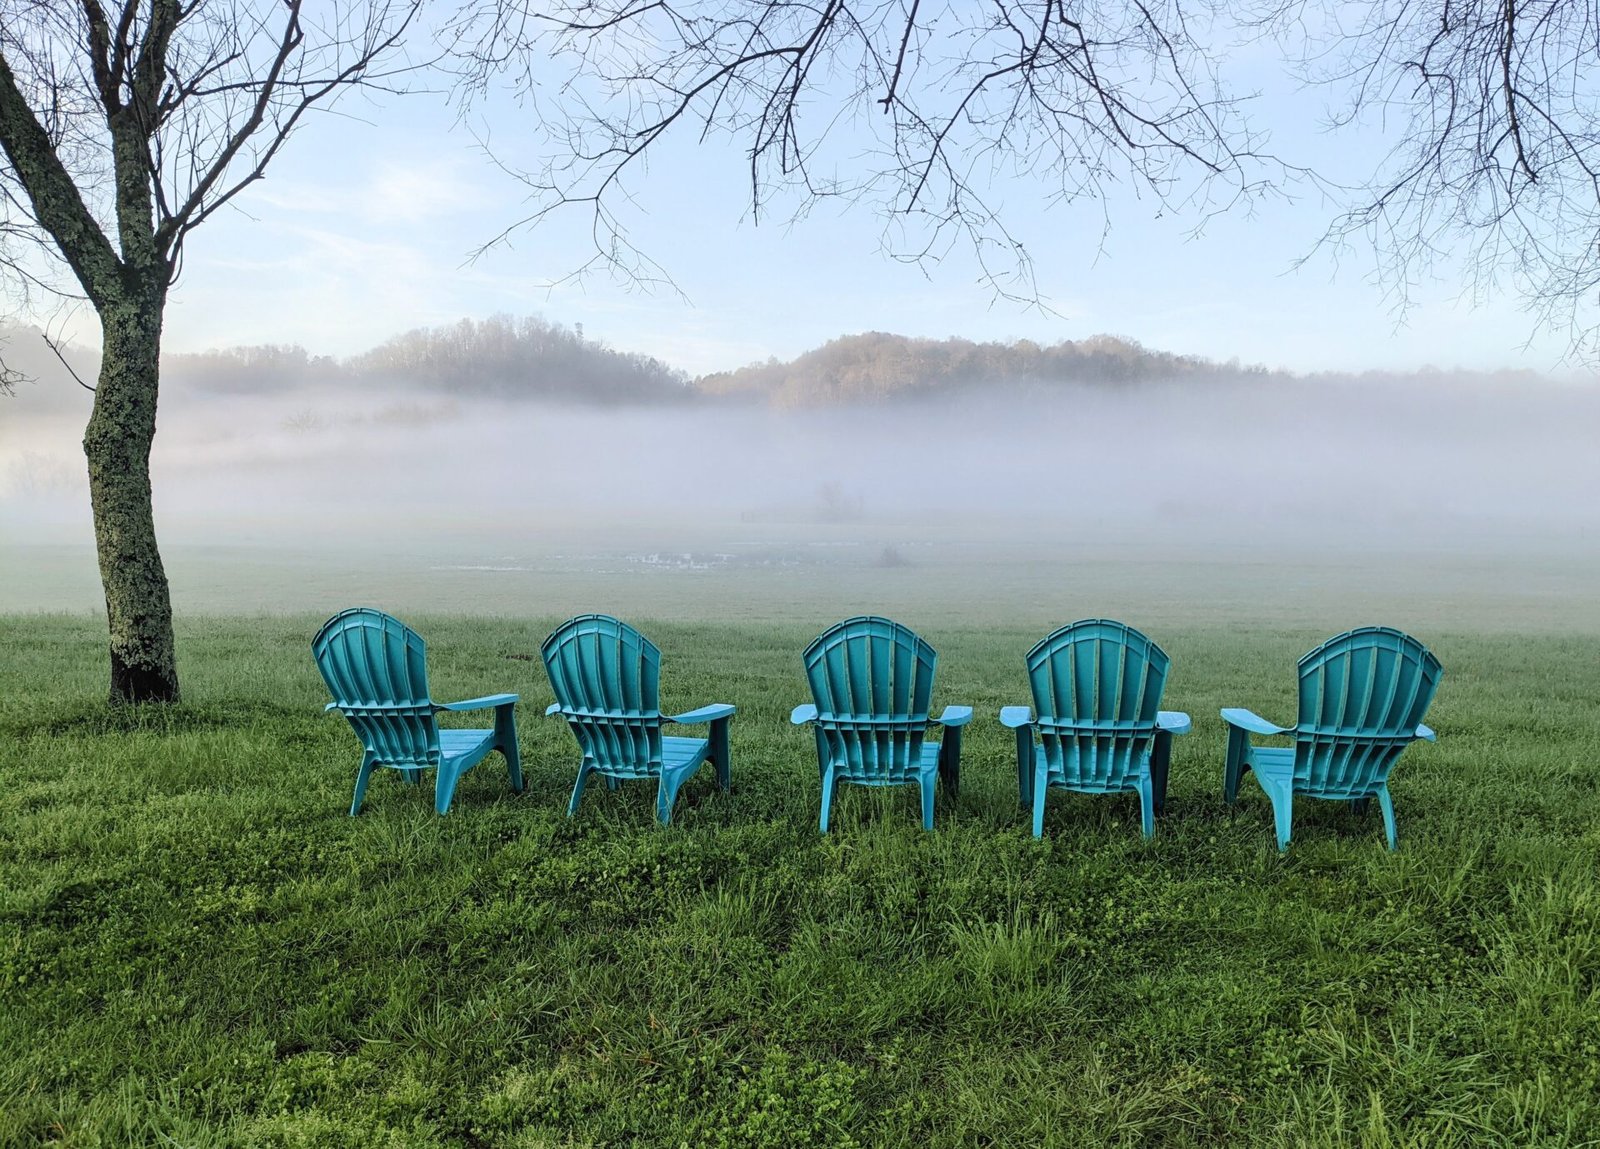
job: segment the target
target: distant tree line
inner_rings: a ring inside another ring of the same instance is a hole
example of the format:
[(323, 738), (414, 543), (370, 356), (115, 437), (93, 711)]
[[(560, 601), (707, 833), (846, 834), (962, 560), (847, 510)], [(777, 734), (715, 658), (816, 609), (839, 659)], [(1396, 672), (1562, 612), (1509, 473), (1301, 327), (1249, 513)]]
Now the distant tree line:
[[(313, 354), (298, 345), (259, 345), (164, 357), (164, 379), (177, 386), (216, 394), (265, 395), (305, 386), (415, 392), (427, 394), (611, 405), (669, 403), (757, 404), (792, 409), (897, 402), (997, 391), (1037, 393), (1083, 387), (1117, 390), (1158, 384), (1217, 385), (1245, 381), (1333, 384), (1355, 381), (1383, 385), (1443, 380), (1524, 386), (1538, 379), (1533, 371), (1445, 372), (1430, 367), (1414, 372), (1321, 373), (1305, 375), (1148, 349), (1133, 340), (1103, 335), (1046, 345), (1027, 340), (979, 343), (960, 338), (924, 339), (877, 332), (840, 337), (784, 363), (776, 360), (694, 378), (649, 356), (615, 351), (585, 338), (580, 325), (570, 328), (535, 317), (496, 317), (407, 332), (346, 360)], [(57, 369), (36, 332), (0, 320), (0, 334), (11, 362), (33, 376)], [(93, 352), (70, 347), (61, 349), (82, 379), (94, 376)]]

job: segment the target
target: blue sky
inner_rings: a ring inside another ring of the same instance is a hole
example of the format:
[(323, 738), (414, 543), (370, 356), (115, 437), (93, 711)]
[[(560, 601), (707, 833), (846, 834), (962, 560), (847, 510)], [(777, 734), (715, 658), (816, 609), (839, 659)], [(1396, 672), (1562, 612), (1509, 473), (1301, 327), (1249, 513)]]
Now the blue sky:
[[(1470, 304), (1449, 268), (1421, 289), (1403, 321), (1374, 277), (1372, 253), (1354, 247), (1337, 260), (1313, 248), (1335, 209), (1309, 188), (1246, 216), (1216, 218), (1199, 238), (1189, 238), (1193, 222), (1112, 188), (1103, 245), (1101, 208), (1093, 202), (1047, 209), (1043, 188), (1025, 177), (994, 186), (1008, 225), (1031, 249), (1041, 290), (1056, 314), (993, 299), (970, 261), (958, 255), (923, 270), (894, 262), (881, 252), (882, 219), (869, 208), (819, 208), (798, 222), (750, 222), (744, 164), (737, 150), (673, 145), (655, 156), (627, 217), (633, 241), (668, 270), (683, 294), (643, 291), (596, 274), (574, 283), (561, 280), (589, 256), (588, 218), (577, 209), (468, 262), (471, 252), (527, 211), (521, 187), (490, 164), (441, 93), (368, 104), (349, 100), (306, 126), (235, 210), (216, 217), (192, 237), (167, 317), (167, 349), (192, 351), (235, 344), (298, 343), (317, 353), (348, 355), (406, 329), (499, 313), (544, 315), (618, 348), (652, 354), (695, 374), (798, 353), (837, 335), (874, 329), (921, 336), (1054, 341), (1107, 333), (1131, 337), (1151, 347), (1295, 370), (1447, 367), (1556, 369), (1566, 344), (1558, 333), (1542, 334), (1509, 294)], [(1284, 156), (1349, 173), (1369, 167), (1386, 145), (1373, 133), (1329, 137), (1316, 130), (1322, 96), (1295, 95), (1273, 76), (1254, 113)], [(525, 145), (531, 112), (503, 103), (487, 109), (478, 121), (509, 156)], [(86, 313), (71, 330), (86, 337), (94, 328)]]

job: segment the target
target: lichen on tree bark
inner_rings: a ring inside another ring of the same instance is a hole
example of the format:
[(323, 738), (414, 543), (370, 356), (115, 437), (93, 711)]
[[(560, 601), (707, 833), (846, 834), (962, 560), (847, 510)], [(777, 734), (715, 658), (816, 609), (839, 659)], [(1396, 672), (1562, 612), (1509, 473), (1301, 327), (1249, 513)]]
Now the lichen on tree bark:
[(165, 284), (138, 297), (102, 309), (103, 356), (93, 410), (83, 442), (88, 465), (95, 534), (109, 628), (111, 669), (110, 697), (113, 702), (176, 701), (179, 695), (169, 588), (156, 539), (149, 462), (155, 429), (159, 381), (159, 352)]

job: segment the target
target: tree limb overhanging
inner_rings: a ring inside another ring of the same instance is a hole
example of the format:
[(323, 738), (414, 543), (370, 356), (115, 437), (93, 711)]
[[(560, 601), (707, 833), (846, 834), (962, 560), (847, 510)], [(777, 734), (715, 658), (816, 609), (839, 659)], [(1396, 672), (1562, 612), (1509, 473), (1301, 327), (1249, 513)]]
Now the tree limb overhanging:
[(959, 5), (925, 5), (916, 0), (678, 0), (498, 0), (465, 4), (449, 31), (469, 99), (509, 80), (522, 96), (535, 96), (539, 62), (551, 61), (567, 75), (556, 110), (546, 110), (547, 158), (519, 166), (501, 152), (496, 159), (529, 185), (533, 210), (501, 233), (498, 241), (572, 206), (589, 211), (596, 252), (592, 262), (633, 278), (652, 279), (659, 271), (630, 245), (615, 201), (628, 198), (631, 177), (666, 136), (677, 134), (736, 141), (749, 167), (749, 208), (757, 220), (781, 204), (797, 217), (822, 198), (862, 201), (884, 213), (889, 254), (916, 263), (935, 262), (964, 241), (996, 295), (1037, 302), (1038, 290), (1027, 249), (1003, 222), (998, 189), (1003, 178), (1026, 175), (1057, 203), (1100, 199), (1109, 184), (1126, 183), (1158, 204), (1190, 208), (1199, 227), (1211, 214), (1270, 193), (1287, 170), (1261, 151), (1176, 0), (1128, 4), (1105, 0), (995, 0)]
[(1304, 79), (1325, 87), (1343, 103), (1335, 125), (1378, 134), (1390, 142), (1386, 156), (1371, 180), (1354, 189), (1354, 203), (1330, 227), (1324, 241), (1336, 247), (1356, 237), (1376, 245), (1386, 286), (1397, 308), (1405, 309), (1420, 278), (1440, 272), (1460, 279), (1473, 301), (1487, 297), (1507, 281), (1543, 325), (1567, 329), (1573, 354), (1592, 361), (1600, 353), (1600, 4), (1593, 0), (1443, 0), (1417, 5), (1369, 0), (1334, 7), (1321, 0), (1271, 0), (1259, 18), (1295, 49)]

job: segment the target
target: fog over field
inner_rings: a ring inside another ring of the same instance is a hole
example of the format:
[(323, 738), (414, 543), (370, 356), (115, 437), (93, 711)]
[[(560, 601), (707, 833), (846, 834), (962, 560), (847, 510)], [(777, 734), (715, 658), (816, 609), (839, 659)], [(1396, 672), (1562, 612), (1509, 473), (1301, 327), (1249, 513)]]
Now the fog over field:
[[(791, 603), (797, 589), (870, 608), (873, 579), (896, 580), (889, 602), (919, 581), (951, 602), (1068, 583), (1095, 570), (1108, 590), (1133, 585), (1106, 562), (1171, 568), (1147, 587), (1165, 603), (1226, 586), (1242, 610), (1273, 570), (1344, 571), (1325, 590), (1405, 588), (1415, 600), (1462, 578), (1487, 612), (1498, 588), (1513, 596), (1538, 586), (1556, 615), (1565, 596), (1591, 597), (1600, 542), (1600, 389), (1550, 384), (1495, 386), (1441, 376), (1403, 385), (1280, 381), (1002, 392), (812, 411), (708, 403), (607, 409), (465, 399), (419, 392), (303, 388), (262, 397), (166, 390), (153, 463), (157, 514), (179, 608), (301, 610), (382, 598), (410, 607), (560, 613), (592, 587), (608, 608), (683, 613), (693, 598), (729, 596), (753, 613)], [(0, 529), (6, 541), (4, 609), (77, 609), (98, 603), (81, 448), (89, 395), (55, 378), (23, 387), (0, 407)]]

